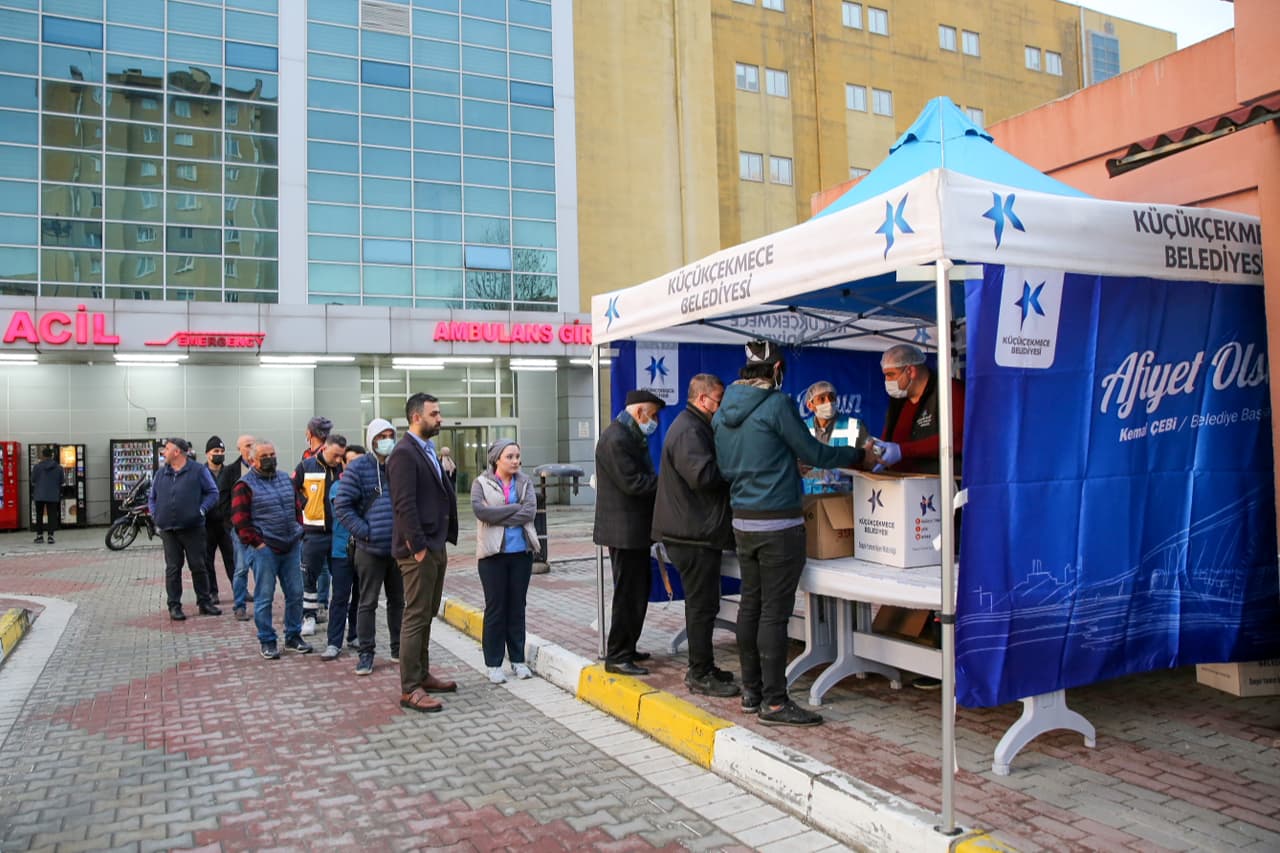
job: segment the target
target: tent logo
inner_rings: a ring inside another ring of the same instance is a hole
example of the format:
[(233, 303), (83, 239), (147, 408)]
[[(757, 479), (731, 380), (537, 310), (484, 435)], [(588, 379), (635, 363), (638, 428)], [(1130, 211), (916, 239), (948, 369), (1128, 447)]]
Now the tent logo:
[(617, 306), (617, 302), (620, 296), (615, 296), (609, 299), (607, 309), (604, 315), (607, 320), (606, 331), (608, 331), (614, 319), (620, 319), (620, 315)]
[(933, 499), (933, 495), (921, 496), (920, 503), (920, 512), (922, 516), (927, 514), (928, 511), (938, 512), (937, 511), (934, 506)]
[(928, 328), (921, 326), (916, 329), (913, 338), (913, 342), (927, 345), (931, 343), (931, 336)]
[(650, 363), (644, 370), (649, 374), (650, 382), (656, 382), (659, 376), (664, 378), (668, 376), (669, 372), (665, 364), (666, 356), (661, 357), (650, 356)]
[(884, 221), (874, 233), (882, 233), (885, 237), (886, 243), (884, 253), (886, 259), (889, 250), (893, 247), (895, 240), (895, 229), (902, 234), (913, 234), (914, 232), (904, 217), (905, 207), (909, 193), (904, 195), (897, 204), (896, 212), (891, 202), (885, 201), (886, 212)]
[(1016, 194), (1011, 193), (1002, 200), (1001, 194), (992, 192), (993, 202), (992, 207), (982, 214), (982, 217), (991, 220), (994, 225), (995, 243), (997, 250), (1001, 244), (1006, 223), (1015, 229), (1025, 233), (1025, 227), (1013, 210)]
[(883, 503), (881, 497), (882, 490), (871, 490), (871, 493), (868, 502), (871, 508), (871, 512), (873, 515), (877, 507), (883, 508)]
[(1001, 288), (994, 354), (995, 364), (1006, 367), (1045, 369), (1053, 365), (1058, 340), (1064, 281), (1064, 272), (1027, 268), (1006, 267)]

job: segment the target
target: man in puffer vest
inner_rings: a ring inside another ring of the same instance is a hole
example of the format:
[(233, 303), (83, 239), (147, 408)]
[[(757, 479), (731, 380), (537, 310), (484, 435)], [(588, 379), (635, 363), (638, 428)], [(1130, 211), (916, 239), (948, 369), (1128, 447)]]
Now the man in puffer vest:
[(238, 536), (248, 552), (256, 580), (254, 605), (261, 657), (270, 660), (280, 658), (272, 615), (272, 604), (277, 576), (285, 596), (284, 630), (286, 649), (302, 654), (311, 653), (313, 649), (301, 636), (302, 608), (302, 578), (300, 564), (301, 514), (293, 484), (289, 476), (279, 470), (275, 446), (269, 440), (255, 443), (252, 467), (232, 489), (232, 521)]

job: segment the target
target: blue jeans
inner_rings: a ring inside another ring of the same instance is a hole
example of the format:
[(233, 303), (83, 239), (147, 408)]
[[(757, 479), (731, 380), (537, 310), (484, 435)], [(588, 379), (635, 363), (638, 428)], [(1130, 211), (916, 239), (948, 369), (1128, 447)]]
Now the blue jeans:
[[(327, 645), (342, 649), (344, 642), (344, 634), (354, 637), (357, 608), (350, 605), (355, 577), (355, 571), (350, 556), (331, 555), (329, 560), (332, 577), (332, 595), (327, 626)], [(348, 621), (351, 627), (348, 631)]]
[(256, 580), (255, 595), (255, 622), (260, 643), (275, 642), (278, 638), (273, 626), (272, 610), (276, 581), (278, 577), (285, 597), (284, 624), (284, 635), (286, 640), (300, 637), (302, 617), (302, 575), (300, 567), (300, 543), (295, 545), (286, 553), (277, 553), (267, 546), (251, 549), (251, 559)]
[(233, 605), (236, 609), (245, 607), (248, 593), (248, 580), (252, 565), (251, 556), (252, 550), (243, 544), (237, 535), (233, 535), (234, 560), (235, 566), (232, 584), (233, 596)]

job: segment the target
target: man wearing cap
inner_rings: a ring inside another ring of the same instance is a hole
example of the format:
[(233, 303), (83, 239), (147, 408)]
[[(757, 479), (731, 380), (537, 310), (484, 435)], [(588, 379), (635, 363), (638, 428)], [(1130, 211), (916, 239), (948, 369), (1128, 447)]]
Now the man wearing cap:
[[(355, 671), (357, 675), (371, 675), (374, 665), (376, 621), (380, 591), (386, 586), (386, 615), (392, 660), (398, 659), (404, 600), (402, 577), (392, 554), (393, 516), (386, 461), (395, 447), (395, 429), (389, 421), (379, 418), (371, 421), (366, 430), (368, 453), (352, 461), (338, 483), (333, 503), (337, 519), (351, 534), (350, 547), (354, 549), (353, 562), (359, 590), (356, 626), (358, 657)], [(328, 625), (328, 646), (322, 656), (326, 661), (336, 658), (342, 645), (342, 626), (335, 618)], [(335, 598), (339, 579), (335, 577)]]
[(181, 606), (182, 590), (182, 568), (185, 560), (190, 569), (199, 612), (203, 615), (222, 615), (212, 598), (205, 560), (205, 529), (207, 513), (217, 504), (218, 491), (208, 467), (194, 463), (189, 457), (190, 444), (183, 438), (168, 438), (163, 443), (162, 454), (165, 464), (156, 472), (149, 495), (149, 509), (161, 534), (164, 552), (167, 601), (170, 618), (175, 621), (186, 620)]
[[(215, 604), (221, 603), (215, 561), (216, 553), (221, 552), (224, 569), (229, 585), (234, 589), (235, 558), (232, 538), (221, 509), (221, 491), (218, 502), (206, 515), (206, 565), (210, 583), (210, 593)], [(224, 465), (225, 455), (225, 444), (216, 434), (208, 439), (205, 450), (207, 467), (216, 484)]]
[(785, 674), (788, 641), (787, 625), (793, 611), (798, 582), (807, 560), (801, 479), (796, 461), (822, 468), (853, 467), (863, 462), (865, 452), (859, 447), (828, 447), (811, 436), (789, 396), (781, 392), (786, 362), (776, 344), (755, 340), (746, 346), (747, 362), (740, 371), (740, 379), (728, 388), (712, 421), (718, 464), (729, 481), (734, 533), (742, 581), (737, 633), (742, 672), (743, 712), (758, 713), (761, 722), (768, 725), (812, 726), (822, 723), (822, 717), (795, 704), (788, 696)]
[(593, 543), (608, 548), (614, 584), (610, 626), (607, 641), (605, 667), (608, 672), (635, 676), (648, 674), (648, 669), (638, 664), (649, 656), (638, 652), (637, 645), (646, 615), (650, 582), (649, 548), (658, 478), (648, 452), (648, 439), (658, 428), (658, 412), (666, 405), (661, 398), (646, 390), (633, 390), (626, 395), (624, 408), (602, 433), (595, 451), (596, 495)]

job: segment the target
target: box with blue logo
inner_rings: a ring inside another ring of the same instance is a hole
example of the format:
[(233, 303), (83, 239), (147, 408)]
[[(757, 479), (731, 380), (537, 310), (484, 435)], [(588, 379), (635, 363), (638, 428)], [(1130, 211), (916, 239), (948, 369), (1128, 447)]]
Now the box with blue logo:
[(854, 554), (856, 558), (903, 568), (940, 564), (940, 556), (933, 546), (933, 540), (941, 534), (939, 477), (928, 475), (857, 472), (853, 474)]

